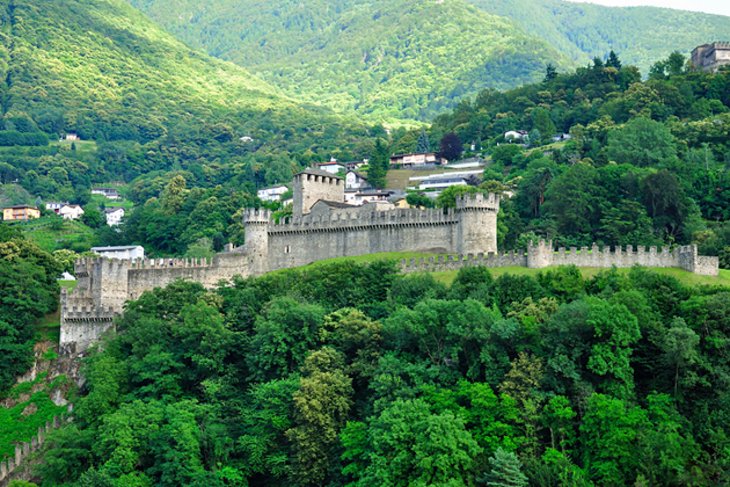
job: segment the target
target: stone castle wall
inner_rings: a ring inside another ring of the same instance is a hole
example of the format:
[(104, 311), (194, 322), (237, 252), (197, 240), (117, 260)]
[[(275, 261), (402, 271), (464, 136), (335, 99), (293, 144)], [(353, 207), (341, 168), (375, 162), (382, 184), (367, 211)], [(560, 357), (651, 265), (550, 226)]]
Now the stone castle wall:
[(267, 210), (249, 210), (245, 212), (246, 242), (242, 248), (216, 255), (213, 259), (148, 259), (136, 261), (101, 259), (83, 259), (76, 263), (77, 289), (61, 293), (61, 349), (63, 353), (81, 353), (113, 327), (114, 317), (121, 313), (125, 302), (137, 298), (145, 291), (165, 286), (179, 279), (195, 281), (211, 289), (237, 275), (245, 277), (259, 275), (272, 270), (294, 267), (325, 259), (385, 252), (417, 251), (433, 253), (456, 254), (435, 259), (406, 262), (402, 265), (404, 272), (451, 270), (468, 265), (484, 265), (490, 267), (512, 266), (538, 268), (561, 265), (575, 265), (585, 267), (630, 267), (637, 264), (654, 267), (676, 267), (700, 274), (718, 275), (717, 257), (698, 256), (696, 247), (683, 247), (672, 250), (641, 247), (609, 250), (596, 247), (553, 251), (550, 241), (528, 247), (527, 252), (497, 253), (497, 216), (500, 201), (496, 195), (459, 197), (454, 208), (445, 212), (441, 210), (400, 209), (388, 211), (371, 211), (366, 208), (340, 209), (329, 214), (307, 214), (295, 216), (280, 224), (274, 223)]
[(528, 247), (527, 252), (513, 252), (502, 254), (460, 254), (417, 259), (401, 260), (401, 268), (403, 272), (427, 272), (457, 270), (467, 266), (506, 267), (525, 267), (538, 269), (547, 267), (573, 265), (580, 267), (609, 268), (628, 268), (638, 265), (647, 267), (678, 268), (701, 275), (717, 276), (719, 272), (719, 261), (717, 257), (699, 256), (695, 245), (679, 247), (674, 249), (651, 247), (647, 250), (644, 246), (620, 248), (600, 248), (595, 244), (590, 248), (586, 247), (553, 250), (551, 242), (542, 241)]

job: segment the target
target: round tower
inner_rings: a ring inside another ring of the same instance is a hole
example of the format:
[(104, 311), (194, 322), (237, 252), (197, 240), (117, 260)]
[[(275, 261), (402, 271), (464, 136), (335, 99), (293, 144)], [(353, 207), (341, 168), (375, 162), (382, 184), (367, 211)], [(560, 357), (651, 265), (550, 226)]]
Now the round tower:
[(271, 211), (263, 209), (247, 209), (244, 214), (245, 240), (245, 251), (251, 258), (251, 269), (255, 274), (259, 274), (268, 271), (268, 229), (271, 218)]
[(493, 193), (485, 194), (478, 193), (457, 197), (456, 208), (459, 220), (457, 235), (457, 249), (460, 254), (497, 253), (497, 217), (499, 210), (499, 196)]

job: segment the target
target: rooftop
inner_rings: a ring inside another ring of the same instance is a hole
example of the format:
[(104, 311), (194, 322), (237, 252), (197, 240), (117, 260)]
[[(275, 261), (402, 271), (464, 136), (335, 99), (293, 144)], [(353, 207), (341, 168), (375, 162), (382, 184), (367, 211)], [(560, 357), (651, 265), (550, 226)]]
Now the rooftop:
[(37, 211), (37, 207), (29, 205), (16, 205), (12, 206), (5, 207), (2, 209), (36, 209)]
[(99, 252), (110, 252), (119, 251), (132, 250), (142, 248), (142, 246), (136, 245), (131, 245), (127, 246), (118, 246), (96, 247), (92, 247), (90, 251)]

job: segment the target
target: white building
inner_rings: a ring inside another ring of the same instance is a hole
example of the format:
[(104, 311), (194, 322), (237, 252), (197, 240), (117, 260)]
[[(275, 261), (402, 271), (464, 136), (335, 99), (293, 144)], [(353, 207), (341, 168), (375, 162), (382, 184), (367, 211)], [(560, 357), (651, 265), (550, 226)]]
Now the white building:
[(345, 190), (362, 189), (371, 188), (367, 180), (363, 175), (356, 171), (351, 170), (346, 173), (345, 180)]
[(45, 203), (45, 209), (53, 211), (58, 214), (61, 208), (69, 204), (68, 202), (49, 202)]
[(58, 211), (58, 213), (63, 219), (70, 220), (75, 220), (79, 218), (84, 214), (84, 210), (78, 205), (72, 204), (62, 206)]
[(288, 191), (288, 186), (283, 185), (267, 188), (261, 189), (257, 191), (257, 197), (263, 201), (273, 202), (281, 200), (281, 196)]
[(341, 171), (345, 171), (345, 166), (335, 160), (330, 161), (316, 164), (316, 169), (327, 172), (331, 174), (336, 175)]
[(378, 202), (383, 203), (388, 203), (390, 197), (394, 195), (396, 191), (388, 190), (367, 189), (365, 190), (355, 190), (345, 191), (345, 203), (350, 205), (357, 206), (365, 204)]
[(446, 159), (438, 157), (436, 153), (431, 152), (427, 153), (419, 153), (397, 154), (390, 157), (390, 165), (397, 165), (405, 167), (418, 166), (429, 164), (444, 164), (448, 162)]
[(471, 178), (476, 177), (481, 177), (483, 173), (481, 169), (477, 170), (465, 171), (458, 171), (436, 174), (425, 176), (418, 176), (409, 178), (409, 182), (415, 187), (421, 190), (441, 190), (453, 186), (457, 186), (468, 185), (467, 181)]
[(122, 219), (125, 215), (125, 211), (124, 208), (117, 207), (119, 208), (107, 208), (104, 210), (106, 221), (107, 226), (115, 226), (120, 224)]
[(104, 188), (98, 187), (100, 188), (91, 188), (91, 195), (102, 195), (108, 199), (112, 199), (115, 200), (120, 198), (117, 190), (113, 188)]
[(103, 257), (113, 259), (127, 259), (125, 260), (143, 259), (145, 254), (143, 246), (111, 246), (109, 247), (92, 247), (91, 251)]

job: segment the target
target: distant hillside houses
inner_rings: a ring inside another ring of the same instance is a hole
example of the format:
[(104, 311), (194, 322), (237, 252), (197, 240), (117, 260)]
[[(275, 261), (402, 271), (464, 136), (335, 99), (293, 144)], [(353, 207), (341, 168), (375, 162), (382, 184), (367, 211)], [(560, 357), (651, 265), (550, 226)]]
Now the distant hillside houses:
[(46, 210), (52, 211), (57, 214), (58, 214), (61, 208), (69, 204), (69, 202), (46, 202), (45, 205)]
[(330, 162), (317, 163), (315, 168), (332, 174), (337, 175), (340, 171), (344, 171), (347, 167), (342, 163), (340, 163), (333, 158)]
[(121, 198), (117, 190), (113, 188), (100, 187), (96, 187), (91, 189), (91, 195), (101, 195), (109, 199), (115, 200)]
[(125, 211), (124, 208), (118, 207), (105, 208), (104, 213), (107, 226), (116, 226), (120, 224), (125, 215)]
[(445, 189), (452, 186), (463, 186), (467, 185), (471, 182), (478, 182), (484, 172), (481, 170), (471, 170), (469, 171), (463, 171), (435, 174), (424, 176), (417, 176), (409, 178), (409, 182), (419, 190), (438, 191)]
[(34, 206), (26, 205), (17, 205), (3, 208), (3, 221), (26, 221), (40, 217), (40, 210)]
[(145, 251), (142, 246), (110, 246), (106, 247), (92, 247), (91, 251), (99, 256), (111, 259), (133, 260), (140, 259), (144, 259)]
[(359, 172), (353, 170), (349, 170), (345, 176), (345, 190), (357, 190), (370, 188), (371, 186), (368, 182), (367, 178)]
[(285, 185), (276, 186), (260, 189), (257, 192), (257, 196), (260, 200), (268, 202), (273, 202), (280, 201), (282, 196), (290, 189)]
[(394, 166), (407, 167), (429, 165), (444, 164), (448, 162), (445, 158), (441, 158), (435, 152), (429, 152), (427, 153), (417, 153), (397, 154), (390, 157), (390, 165)]
[(57, 213), (61, 217), (66, 220), (76, 220), (80, 218), (84, 214), (84, 210), (79, 205), (73, 204), (69, 204), (61, 207)]
[(723, 66), (730, 65), (730, 42), (715, 42), (708, 44), (704, 44), (696, 47), (691, 54), (691, 62), (694, 68), (704, 71), (711, 72), (716, 72)]

